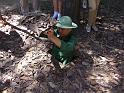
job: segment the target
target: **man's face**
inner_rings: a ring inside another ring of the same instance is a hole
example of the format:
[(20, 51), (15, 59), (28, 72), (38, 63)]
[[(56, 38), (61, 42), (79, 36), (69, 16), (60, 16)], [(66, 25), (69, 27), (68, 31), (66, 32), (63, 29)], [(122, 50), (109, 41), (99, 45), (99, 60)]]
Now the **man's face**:
[(71, 31), (71, 29), (59, 28), (59, 32), (61, 37), (65, 37), (68, 36)]

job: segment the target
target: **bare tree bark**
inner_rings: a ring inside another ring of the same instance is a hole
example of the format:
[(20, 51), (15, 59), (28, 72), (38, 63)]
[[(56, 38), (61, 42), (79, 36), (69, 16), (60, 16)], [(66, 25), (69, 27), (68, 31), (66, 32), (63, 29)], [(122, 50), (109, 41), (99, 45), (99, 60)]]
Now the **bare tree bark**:
[(78, 24), (79, 24), (80, 16), (80, 0), (64, 0), (63, 5), (63, 15), (66, 15), (71, 17), (73, 21), (77, 23)]

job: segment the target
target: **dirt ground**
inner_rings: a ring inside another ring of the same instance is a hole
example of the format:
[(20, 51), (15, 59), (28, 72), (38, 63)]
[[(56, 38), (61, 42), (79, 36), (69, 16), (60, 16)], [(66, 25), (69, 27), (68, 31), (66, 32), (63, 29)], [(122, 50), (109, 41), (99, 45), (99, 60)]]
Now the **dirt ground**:
[[(76, 49), (76, 54), (75, 58), (72, 63), (63, 68), (62, 72), (58, 73), (55, 72), (54, 67), (52, 63), (51, 56), (48, 52), (51, 46), (51, 42), (47, 41), (39, 41), (15, 29), (15, 30), (7, 25), (0, 28), (0, 93), (123, 93), (124, 89), (124, 16), (122, 11), (116, 7), (111, 9), (106, 10), (105, 5), (101, 5), (100, 13), (98, 14), (96, 26), (97, 25), (99, 29), (98, 33), (94, 31), (87, 33), (84, 28), (84, 24), (80, 24), (79, 28), (77, 29), (75, 33), (79, 40)], [(18, 11), (12, 10), (11, 12), (4, 8), (10, 6), (11, 7), (16, 0), (9, 0), (0, 0), (0, 6), (1, 10), (7, 10), (4, 16), (7, 20), (9, 22), (15, 25), (18, 24), (19, 20), (25, 16), (20, 15)], [(33, 20), (34, 21), (27, 22), (30, 18), (24, 20), (23, 24), (16, 25), (23, 29), (27, 29), (36, 30), (37, 23)], [(52, 6), (49, 6), (49, 8), (42, 8), (40, 9), (46, 13), (50, 12), (52, 11), (48, 9)], [(46, 0), (41, 7), (50, 5)], [(6, 84), (6, 80), (10, 80), (9, 83)], [(109, 10), (115, 11), (109, 13)], [(5, 84), (4, 88), (2, 84)]]

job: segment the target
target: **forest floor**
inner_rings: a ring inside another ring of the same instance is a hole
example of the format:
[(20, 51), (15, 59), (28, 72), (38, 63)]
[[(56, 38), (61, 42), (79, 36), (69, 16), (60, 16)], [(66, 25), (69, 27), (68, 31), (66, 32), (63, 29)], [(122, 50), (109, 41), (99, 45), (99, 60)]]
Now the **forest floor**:
[[(0, 93), (123, 93), (124, 89), (124, 14), (117, 15), (114, 11), (112, 15), (99, 15), (97, 18), (97, 26), (99, 29), (98, 33), (93, 31), (88, 33), (84, 30), (84, 26), (82, 23), (78, 28), (75, 33), (79, 40), (76, 49), (76, 56), (72, 63), (69, 64), (63, 68), (62, 72), (58, 73), (55, 72), (51, 59), (52, 56), (48, 52), (52, 45), (50, 41), (42, 40), (44, 41), (39, 41), (16, 29), (13, 29), (11, 26), (2, 24), (2, 21), (0, 21)], [(31, 30), (36, 32), (39, 31), (38, 25), (42, 23), (45, 18), (41, 16), (42, 17), (30, 17), (26, 18), (18, 13), (16, 9), (11, 10), (13, 11), (5, 11), (3, 17), (10, 23), (22, 29)], [(8, 10), (4, 6), (0, 6), (1, 10)], [(45, 13), (50, 12), (49, 10)], [(46, 9), (41, 9), (44, 11)], [(24, 19), (23, 21), (22, 23), (22, 19)]]

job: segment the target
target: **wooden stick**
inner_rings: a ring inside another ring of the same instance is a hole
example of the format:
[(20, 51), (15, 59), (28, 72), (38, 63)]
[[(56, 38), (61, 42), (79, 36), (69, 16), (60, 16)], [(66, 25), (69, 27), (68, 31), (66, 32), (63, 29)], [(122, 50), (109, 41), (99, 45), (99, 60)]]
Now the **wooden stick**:
[(39, 38), (41, 37), (35, 36), (35, 35), (28, 32), (27, 30), (21, 29), (20, 28), (13, 25), (8, 22), (3, 18), (1, 14), (0, 15), (0, 20), (4, 21), (4, 24), (11, 26), (13, 28), (23, 32), (31, 36), (40, 41), (43, 41), (43, 39)]

